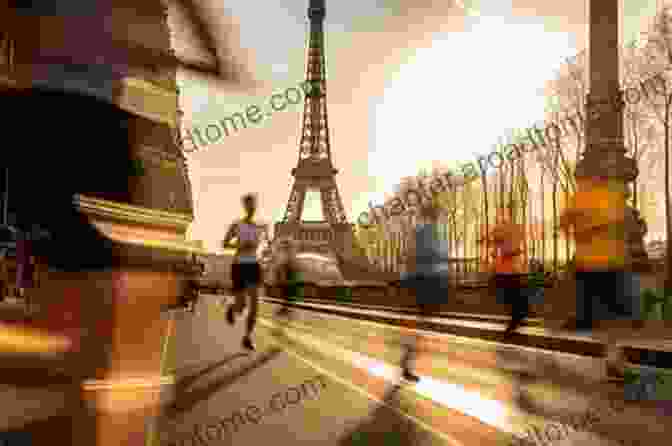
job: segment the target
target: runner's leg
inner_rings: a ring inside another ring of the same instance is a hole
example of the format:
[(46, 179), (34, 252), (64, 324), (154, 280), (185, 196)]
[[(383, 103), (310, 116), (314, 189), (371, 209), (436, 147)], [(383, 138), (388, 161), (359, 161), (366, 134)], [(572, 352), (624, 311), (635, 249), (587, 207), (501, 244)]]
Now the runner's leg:
[(250, 337), (255, 327), (257, 319), (258, 314), (259, 296), (259, 287), (254, 287), (249, 289), (249, 310), (247, 319), (246, 332), (246, 336)]
[(243, 272), (241, 267), (242, 265), (234, 262), (231, 266), (231, 277), (233, 284), (232, 293), (234, 297), (234, 303), (230, 305), (227, 311), (227, 320), (232, 326), (235, 322), (235, 316), (241, 313), (245, 304), (245, 292)]
[(285, 265), (280, 266), (278, 272), (278, 277), (280, 277), (280, 281), (282, 293), (282, 303), (280, 308), (276, 314), (280, 316), (287, 315), (289, 311), (289, 304), (295, 292), (292, 285), (291, 280), (291, 272), (288, 264), (283, 264)]
[(510, 289), (512, 304), (512, 309), (511, 318), (512, 316), (510, 331), (514, 331), (520, 327), (523, 321), (527, 317), (528, 309), (529, 311), (527, 297), (525, 293), (526, 290), (521, 287), (513, 287)]
[(230, 305), (227, 311), (227, 319), (230, 324), (234, 324), (236, 316), (240, 315), (245, 306), (245, 289), (235, 289), (233, 292), (234, 299), (234, 303)]
[(243, 346), (250, 350), (255, 350), (254, 346), (251, 340), (251, 335), (255, 327), (258, 314), (258, 300), (261, 275), (260, 265), (256, 264), (254, 265), (250, 265), (250, 286), (246, 289), (249, 293), (250, 304), (249, 305), (249, 312), (247, 318), (246, 333), (243, 339)]
[[(420, 340), (418, 332), (410, 333), (407, 345), (402, 360), (403, 379), (412, 382), (418, 382), (420, 378), (413, 371), (417, 359)], [(428, 310), (427, 299), (431, 298), (426, 294), (436, 291), (432, 289), (433, 283), (429, 278), (421, 276), (416, 276), (413, 281), (416, 297), (416, 307), (418, 311), (418, 320), (422, 321), (426, 318)], [(412, 321), (411, 328), (418, 330), (420, 325), (416, 321)]]
[[(408, 381), (417, 381), (417, 377), (411, 372), (415, 356), (415, 350), (417, 341), (415, 333), (401, 333), (402, 339), (401, 345), (403, 350), (400, 366), (402, 370), (402, 378)], [(416, 276), (405, 279), (401, 285), (408, 289), (414, 294), (415, 304), (416, 309), (420, 309), (419, 303), (420, 294), (422, 291), (419, 285), (421, 279)], [(409, 328), (412, 329), (417, 328), (415, 319), (409, 319)]]
[(504, 298), (510, 307), (510, 320), (505, 332), (507, 335), (511, 334), (519, 327), (522, 320), (524, 309), (524, 304), (522, 300), (521, 289), (516, 282), (516, 278), (512, 275), (501, 276), (500, 283), (503, 288)]

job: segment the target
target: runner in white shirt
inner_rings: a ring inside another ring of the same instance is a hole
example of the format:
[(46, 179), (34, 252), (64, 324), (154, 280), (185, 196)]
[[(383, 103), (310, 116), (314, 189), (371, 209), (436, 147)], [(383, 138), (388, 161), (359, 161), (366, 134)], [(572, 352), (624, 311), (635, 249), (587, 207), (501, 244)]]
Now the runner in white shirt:
[[(235, 322), (235, 316), (241, 314), (245, 306), (245, 295), (250, 294), (250, 309), (247, 320), (247, 329), (243, 341), (243, 347), (249, 350), (254, 350), (254, 346), (251, 340), (251, 335), (255, 327), (258, 311), (258, 289), (261, 283), (262, 275), (260, 264), (257, 255), (261, 239), (268, 239), (268, 229), (266, 225), (255, 223), (254, 216), (257, 205), (256, 195), (247, 194), (242, 197), (242, 203), (246, 217), (233, 223), (230, 227), (223, 241), (223, 248), (235, 247), (236, 251), (231, 269), (231, 276), (233, 283), (233, 291), (235, 298), (235, 302), (227, 311), (227, 320), (232, 326)], [(233, 246), (230, 240), (237, 238), (237, 243)]]

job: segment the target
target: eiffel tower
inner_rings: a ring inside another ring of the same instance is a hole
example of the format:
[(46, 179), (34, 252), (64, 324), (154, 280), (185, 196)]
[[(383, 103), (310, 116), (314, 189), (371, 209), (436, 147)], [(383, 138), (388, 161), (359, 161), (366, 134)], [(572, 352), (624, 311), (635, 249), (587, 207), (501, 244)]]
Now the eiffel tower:
[[(371, 279), (370, 274), (377, 274), (366, 258), (354, 252), (354, 239), (353, 224), (348, 222), (335, 179), (338, 170), (334, 168), (332, 161), (327, 114), (324, 38), (323, 24), (326, 13), (325, 0), (309, 0), (308, 17), (310, 23), (306, 73), (306, 91), (297, 168), (291, 170), (294, 181), (283, 221), (275, 224), (276, 239), (289, 238), (297, 242), (299, 252), (312, 252), (336, 258), (339, 263), (343, 276), (353, 280), (364, 278)], [(325, 221), (303, 221), (302, 217), (307, 191), (319, 191), (322, 213)]]

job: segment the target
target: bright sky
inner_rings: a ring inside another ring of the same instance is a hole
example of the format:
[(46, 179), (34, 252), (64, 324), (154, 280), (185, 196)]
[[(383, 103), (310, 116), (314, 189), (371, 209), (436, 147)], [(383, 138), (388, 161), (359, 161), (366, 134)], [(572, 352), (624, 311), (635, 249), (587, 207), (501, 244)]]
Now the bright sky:
[(400, 69), (399, 75), (388, 84), (381, 102), (376, 105), (372, 118), (375, 139), (370, 151), (370, 175), (377, 179), (377, 191), (371, 193), (371, 199), (381, 203), (381, 193), (390, 192), (401, 176), (416, 175), (420, 168), (432, 169), (433, 160), (458, 161), (472, 160), (479, 154), (486, 155), (499, 136), (507, 135), (513, 129), (538, 120), (543, 114), (545, 100), (541, 88), (560, 66), (564, 58), (577, 53), (570, 34), (544, 31), (543, 18), (535, 20), (519, 20), (501, 10), (498, 14), (475, 16), (469, 21), (473, 23), (465, 32), (450, 32), (436, 37), (431, 47), (419, 49), (415, 57)]
[[(510, 129), (527, 127), (543, 117), (544, 100), (541, 89), (566, 58), (585, 48), (587, 35), (586, 0), (566, 0), (562, 2), (539, 2), (535, 0), (463, 0), (464, 7), (449, 0), (358, 0), (356, 10), (350, 2), (327, 2), (326, 40), (328, 111), (332, 152), (340, 193), (350, 220), (366, 209), (369, 200), (379, 204), (402, 176), (415, 175), (421, 167), (431, 168), (435, 161), (451, 163), (473, 159), (475, 154), (486, 154)], [(260, 193), (260, 218), (273, 223), (283, 216), (292, 183), (290, 171), (296, 165), (302, 105), (290, 106), (285, 109), (188, 157), (197, 218), (191, 229), (192, 238), (204, 240), (206, 247), (215, 250), (231, 220), (240, 216), (239, 196), (252, 190)], [(306, 10), (308, 0), (265, 2), (264, 14), (258, 14), (258, 7), (247, 0), (228, 0), (219, 12), (240, 34), (239, 49), (262, 86), (255, 92), (224, 92), (184, 77), (179, 81), (186, 127), (203, 127), (252, 104), (267, 109), (268, 97), (300, 83), (305, 76)], [(633, 37), (653, 13), (656, 0), (626, 2), (624, 13), (624, 37)], [(319, 214), (316, 199), (307, 204), (306, 219)]]

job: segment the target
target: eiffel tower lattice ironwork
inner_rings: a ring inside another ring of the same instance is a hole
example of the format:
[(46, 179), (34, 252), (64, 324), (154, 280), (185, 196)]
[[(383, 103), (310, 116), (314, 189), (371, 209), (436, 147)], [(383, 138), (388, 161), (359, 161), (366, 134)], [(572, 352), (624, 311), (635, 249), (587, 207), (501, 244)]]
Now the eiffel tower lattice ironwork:
[[(367, 280), (377, 273), (368, 260), (354, 249), (354, 225), (348, 222), (335, 179), (338, 170), (334, 168), (332, 162), (327, 113), (326, 80), (325, 70), (324, 21), (326, 10), (325, 0), (310, 0), (308, 11), (309, 27), (309, 35), (307, 47), (306, 92), (297, 166), (291, 172), (294, 178), (293, 184), (283, 221), (275, 224), (275, 235), (277, 239), (289, 238), (297, 242), (299, 251), (310, 251), (336, 258), (343, 277), (349, 280)], [(324, 222), (306, 221), (302, 219), (307, 191), (319, 191)]]
[(319, 190), (322, 206), (322, 212), (328, 223), (332, 224), (347, 223), (347, 219), (334, 177), (338, 171), (333, 167), (330, 146), (327, 110), (323, 22), (325, 17), (325, 0), (311, 0), (308, 15), (310, 23), (306, 73), (306, 93), (297, 167), (291, 171), (295, 179), (283, 221), (291, 223), (301, 221), (307, 190)]
[[(306, 89), (302, 127), (299, 145), (298, 165), (292, 170), (294, 181), (282, 223), (276, 224), (276, 236), (289, 237), (299, 242), (303, 248), (310, 246), (317, 252), (332, 253), (334, 242), (342, 248), (346, 248), (352, 235), (352, 225), (347, 222), (347, 218), (334, 176), (339, 172), (332, 165), (326, 102), (326, 85), (323, 23), (326, 11), (325, 0), (310, 0), (308, 11), (309, 27), (309, 36), (307, 46)], [(319, 191), (322, 213), (325, 222), (307, 222), (302, 219), (307, 191)]]

